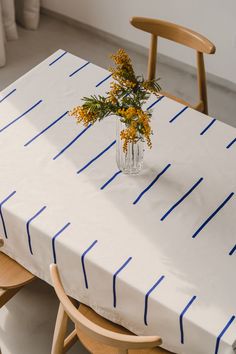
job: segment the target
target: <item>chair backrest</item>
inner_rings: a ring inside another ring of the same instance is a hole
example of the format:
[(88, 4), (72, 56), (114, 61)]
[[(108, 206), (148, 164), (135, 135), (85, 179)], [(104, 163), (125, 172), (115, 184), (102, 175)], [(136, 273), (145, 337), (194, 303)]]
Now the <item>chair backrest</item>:
[(61, 281), (57, 266), (55, 264), (51, 264), (50, 267), (51, 276), (55, 291), (64, 309), (67, 314), (79, 329), (89, 336), (90, 338), (107, 345), (122, 349), (143, 349), (152, 348), (160, 345), (162, 342), (161, 338), (157, 336), (142, 336), (128, 335), (115, 332), (106, 329), (94, 323), (87, 318), (81, 313), (77, 309), (72, 303), (69, 298), (66, 294)]
[(197, 59), (199, 95), (200, 102), (195, 108), (207, 114), (207, 100), (206, 83), (204, 61), (203, 57), (203, 53), (208, 54), (214, 54), (216, 49), (213, 43), (212, 43), (206, 38), (198, 33), (191, 30), (182, 26), (178, 25), (168, 22), (156, 19), (147, 18), (139, 17), (133, 17), (129, 22), (135, 27), (151, 34), (151, 44), (149, 53), (148, 72), (148, 79), (154, 79), (156, 71), (157, 42), (157, 38), (160, 37), (173, 41), (196, 50), (197, 54)]

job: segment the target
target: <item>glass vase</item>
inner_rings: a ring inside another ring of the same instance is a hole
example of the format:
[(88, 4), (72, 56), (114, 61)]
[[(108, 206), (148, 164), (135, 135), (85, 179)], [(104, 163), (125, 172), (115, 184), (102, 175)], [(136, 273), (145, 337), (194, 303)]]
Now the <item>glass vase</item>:
[(121, 171), (125, 174), (132, 175), (138, 175), (141, 170), (143, 166), (144, 146), (144, 144), (142, 140), (138, 140), (137, 142), (133, 143), (128, 143), (127, 150), (128, 151), (123, 151), (123, 145), (124, 141), (121, 139), (120, 134), (122, 130), (126, 128), (125, 124), (120, 121), (120, 117), (117, 117), (116, 122), (116, 159), (117, 165), (120, 171)]

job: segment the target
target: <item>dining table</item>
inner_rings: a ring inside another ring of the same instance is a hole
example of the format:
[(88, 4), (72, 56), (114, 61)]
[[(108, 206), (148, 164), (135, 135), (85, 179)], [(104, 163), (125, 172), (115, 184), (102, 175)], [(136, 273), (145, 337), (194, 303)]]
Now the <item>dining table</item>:
[(163, 341), (162, 347), (172, 352), (182, 354), (233, 354), (236, 349), (236, 285), (235, 281), (236, 258), (236, 129), (212, 117), (208, 116), (161, 95), (152, 95), (144, 107), (152, 113), (152, 149), (145, 148), (143, 170), (137, 175), (128, 175), (121, 172), (116, 165), (116, 116), (110, 116), (95, 124), (85, 127), (69, 114), (74, 107), (83, 104), (83, 98), (92, 95), (104, 95), (109, 90), (112, 79), (110, 72), (64, 50), (59, 49), (0, 93), (0, 233), (4, 240), (3, 251), (38, 277), (51, 284), (49, 268), (51, 263), (57, 263), (67, 294), (92, 308), (102, 316), (123, 326), (138, 335), (159, 335)]

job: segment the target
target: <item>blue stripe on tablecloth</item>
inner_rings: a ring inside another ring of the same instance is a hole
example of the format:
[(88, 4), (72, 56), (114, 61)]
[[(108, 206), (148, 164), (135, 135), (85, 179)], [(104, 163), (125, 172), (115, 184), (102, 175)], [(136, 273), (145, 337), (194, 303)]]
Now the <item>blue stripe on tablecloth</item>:
[(128, 264), (132, 259), (132, 257), (129, 257), (118, 270), (114, 273), (113, 278), (113, 307), (116, 307), (117, 302), (116, 289), (116, 279), (118, 275)]
[(40, 100), (37, 102), (27, 110), (19, 116), (6, 125), (2, 128), (1, 127), (0, 132), (4, 131), (6, 129), (17, 121), (23, 117), (28, 113), (38, 106), (42, 101), (43, 100)]
[(170, 123), (171, 123), (177, 119), (183, 112), (189, 108), (187, 105), (186, 107), (185, 107), (172, 118), (169, 122)]
[(236, 138), (232, 140), (226, 147), (228, 149), (236, 142)]
[(122, 173), (120, 170), (116, 172), (108, 181), (104, 183), (100, 189), (102, 190), (108, 186), (106, 185), (109, 185), (118, 175)]
[(233, 191), (219, 206), (206, 220), (197, 230), (193, 235), (192, 238), (195, 238), (201, 231), (210, 221), (225, 205), (232, 197), (233, 197), (234, 193)]
[(62, 154), (74, 143), (92, 126), (93, 125), (89, 124), (91, 125), (89, 125), (84, 129), (69, 143), (56, 155), (53, 158), (53, 160), (55, 160)]
[(203, 180), (202, 176), (185, 194), (166, 212), (162, 217), (160, 220), (163, 221), (177, 206), (186, 199)]
[(145, 296), (144, 313), (144, 322), (146, 326), (148, 325), (147, 321), (148, 305), (148, 300), (150, 295), (158, 285), (162, 282), (165, 277), (163, 274), (157, 281), (149, 290), (146, 294)]
[(166, 96), (162, 96), (160, 97), (150, 105), (147, 109), (148, 110), (150, 110), (152, 108)]
[(17, 191), (14, 191), (8, 195), (5, 199), (0, 202), (0, 217), (2, 222), (4, 233), (5, 238), (7, 239), (8, 237), (7, 233), (6, 226), (3, 215), (2, 211), (2, 207), (4, 203), (8, 201), (16, 192)]
[(56, 265), (57, 261), (56, 253), (55, 244), (56, 239), (65, 229), (69, 228), (68, 227), (71, 223), (69, 222), (65, 225), (53, 236), (52, 241), (52, 249), (54, 262)]
[(32, 247), (31, 238), (29, 227), (31, 222), (36, 218), (46, 209), (46, 206), (44, 206), (36, 213), (27, 221), (26, 226), (27, 233), (28, 239), (28, 244), (31, 255), (33, 255)]
[(61, 59), (61, 58), (67, 54), (67, 51), (66, 51), (63, 53), (50, 63), (49, 62), (49, 66), (51, 66), (56, 62)]
[(229, 320), (218, 336), (216, 341), (215, 354), (219, 354), (218, 353), (220, 342), (221, 339), (224, 334), (230, 326), (234, 320), (235, 318), (234, 314)]
[(69, 75), (69, 77), (72, 77), (73, 76), (84, 68), (91, 63), (89, 62), (87, 62), (81, 66)]
[(196, 298), (196, 296), (193, 296), (187, 304), (181, 313), (179, 318), (180, 330), (180, 339), (182, 344), (184, 344), (184, 336), (183, 321), (183, 317), (184, 315), (188, 309), (192, 304), (194, 302)]
[(112, 76), (112, 74), (109, 74), (108, 76), (103, 79), (103, 80), (96, 84), (96, 87), (98, 87)]
[(204, 135), (207, 130), (216, 122), (216, 120), (214, 117), (211, 122), (201, 131), (200, 135)]
[(138, 202), (147, 191), (153, 186), (164, 173), (168, 170), (171, 165), (172, 164), (168, 164), (155, 178), (139, 195), (135, 200), (133, 203), (134, 205), (138, 203)]
[(112, 147), (116, 142), (116, 140), (113, 141), (113, 142), (97, 155), (91, 160), (83, 167), (79, 170), (78, 169), (77, 174), (79, 174), (88, 167), (96, 160), (100, 157)]
[(15, 89), (14, 89), (11, 91), (2, 98), (0, 98), (0, 104), (2, 102), (17, 90)]
[(58, 122), (65, 116), (67, 115), (69, 111), (67, 111), (60, 116), (60, 117), (55, 120), (49, 125), (36, 135), (24, 144), (25, 147), (32, 143), (35, 140), (45, 132), (53, 126)]
[(93, 248), (98, 241), (99, 240), (95, 240), (83, 253), (81, 257), (82, 268), (84, 277), (85, 286), (88, 290), (88, 282), (85, 266), (85, 257), (89, 251)]
[(230, 256), (233, 255), (233, 254), (236, 250), (236, 245), (230, 250), (229, 254)]

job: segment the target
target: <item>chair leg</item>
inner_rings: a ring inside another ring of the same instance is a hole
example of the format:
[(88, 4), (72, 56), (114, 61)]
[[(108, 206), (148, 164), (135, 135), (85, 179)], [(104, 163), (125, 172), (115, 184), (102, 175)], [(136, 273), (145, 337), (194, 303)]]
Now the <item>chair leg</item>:
[(64, 350), (65, 354), (78, 340), (78, 338), (77, 333), (75, 328), (74, 331), (71, 332), (65, 340), (64, 343)]
[(63, 354), (64, 352), (64, 341), (67, 329), (68, 321), (68, 316), (64, 310), (64, 309), (61, 303), (60, 303), (58, 312), (56, 322), (53, 339), (51, 354)]
[[(4, 290), (0, 289), (0, 308), (6, 304), (21, 288), (21, 287), (17, 288), (16, 288)], [(1, 354), (1, 351), (0, 353)]]

